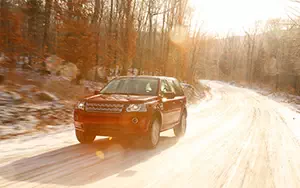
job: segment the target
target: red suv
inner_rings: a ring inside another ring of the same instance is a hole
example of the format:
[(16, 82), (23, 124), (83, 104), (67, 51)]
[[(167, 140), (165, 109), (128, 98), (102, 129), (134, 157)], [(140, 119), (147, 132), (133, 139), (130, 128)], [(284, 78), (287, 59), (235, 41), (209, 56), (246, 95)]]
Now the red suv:
[(184, 135), (186, 130), (186, 120), (187, 116), (186, 103), (186, 98), (178, 80), (174, 78), (168, 77), (142, 76), (134, 77), (122, 77), (114, 79), (107, 84), (101, 91), (96, 91), (95, 95), (85, 98), (76, 105), (74, 112), (74, 120), (76, 136), (80, 143), (92, 143), (96, 136), (107, 136), (114, 137), (132, 135), (142, 137), (147, 146), (154, 148), (159, 143), (160, 132), (173, 129), (176, 136), (180, 137)]

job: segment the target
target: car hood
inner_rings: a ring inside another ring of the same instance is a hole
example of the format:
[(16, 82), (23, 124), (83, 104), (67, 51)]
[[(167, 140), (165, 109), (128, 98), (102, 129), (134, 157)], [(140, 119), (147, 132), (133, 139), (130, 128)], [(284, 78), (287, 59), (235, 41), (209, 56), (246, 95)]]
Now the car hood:
[(153, 100), (157, 100), (159, 98), (156, 96), (145, 96), (129, 95), (111, 94), (112, 95), (97, 94), (99, 95), (94, 95), (86, 98), (85, 101), (88, 102), (92, 102), (99, 103), (103, 102), (116, 103), (121, 103), (142, 102), (148, 102)]

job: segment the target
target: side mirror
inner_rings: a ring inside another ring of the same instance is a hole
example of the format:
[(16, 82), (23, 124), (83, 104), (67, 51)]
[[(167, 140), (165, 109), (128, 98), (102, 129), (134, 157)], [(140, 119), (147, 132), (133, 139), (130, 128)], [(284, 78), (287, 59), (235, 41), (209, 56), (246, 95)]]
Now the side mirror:
[(94, 93), (94, 95), (96, 95), (100, 94), (100, 90), (95, 90)]
[(164, 97), (168, 99), (172, 99), (175, 98), (175, 93), (173, 92), (165, 92), (163, 95)]

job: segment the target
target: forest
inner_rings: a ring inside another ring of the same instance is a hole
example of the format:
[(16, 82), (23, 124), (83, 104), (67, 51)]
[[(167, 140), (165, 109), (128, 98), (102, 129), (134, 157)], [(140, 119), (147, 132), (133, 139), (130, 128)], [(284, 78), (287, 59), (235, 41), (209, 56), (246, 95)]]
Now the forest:
[[(265, 84), (277, 90), (285, 90), (295, 94), (300, 94), (300, 23), (298, 19), (300, 9), (292, 8), (289, 13), (289, 19), (274, 19), (264, 22), (257, 20), (255, 27), (245, 30), (243, 35), (239, 36), (229, 32), (226, 36), (218, 36), (202, 31), (201, 23), (192, 23), (193, 9), (187, 0), (0, 0), (0, 52), (9, 58), (11, 65), (15, 63), (20, 56), (27, 56), (33, 62), (43, 62), (45, 58), (54, 54), (63, 59), (76, 65), (85, 78), (90, 70), (96, 66), (105, 67), (107, 76), (112, 74), (110, 70), (120, 69), (120, 75), (127, 75), (128, 69), (133, 68), (137, 69), (139, 74), (173, 76), (191, 84), (199, 79), (216, 80), (241, 83), (249, 85), (258, 84)], [(295, 4), (300, 3), (296, 0)]]

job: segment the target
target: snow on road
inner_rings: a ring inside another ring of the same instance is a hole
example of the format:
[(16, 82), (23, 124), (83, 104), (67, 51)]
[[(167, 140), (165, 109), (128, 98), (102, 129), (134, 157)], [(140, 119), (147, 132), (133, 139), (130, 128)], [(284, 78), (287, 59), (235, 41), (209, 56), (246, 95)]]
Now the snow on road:
[(123, 140), (100, 138), (91, 145), (79, 145), (76, 140), (72, 129), (57, 133), (40, 137), (9, 140), (0, 143), (0, 187), (129, 187), (225, 187), (281, 187), (296, 188), (300, 187), (300, 115), (287, 107), (268, 98), (260, 95), (248, 89), (243, 89), (218, 82), (208, 82), (212, 89), (212, 95), (209, 100), (205, 100), (199, 105), (193, 105), (189, 107), (188, 128), (186, 136), (179, 141), (175, 139), (172, 131), (168, 131), (161, 134), (161, 142), (155, 150), (146, 150)]

